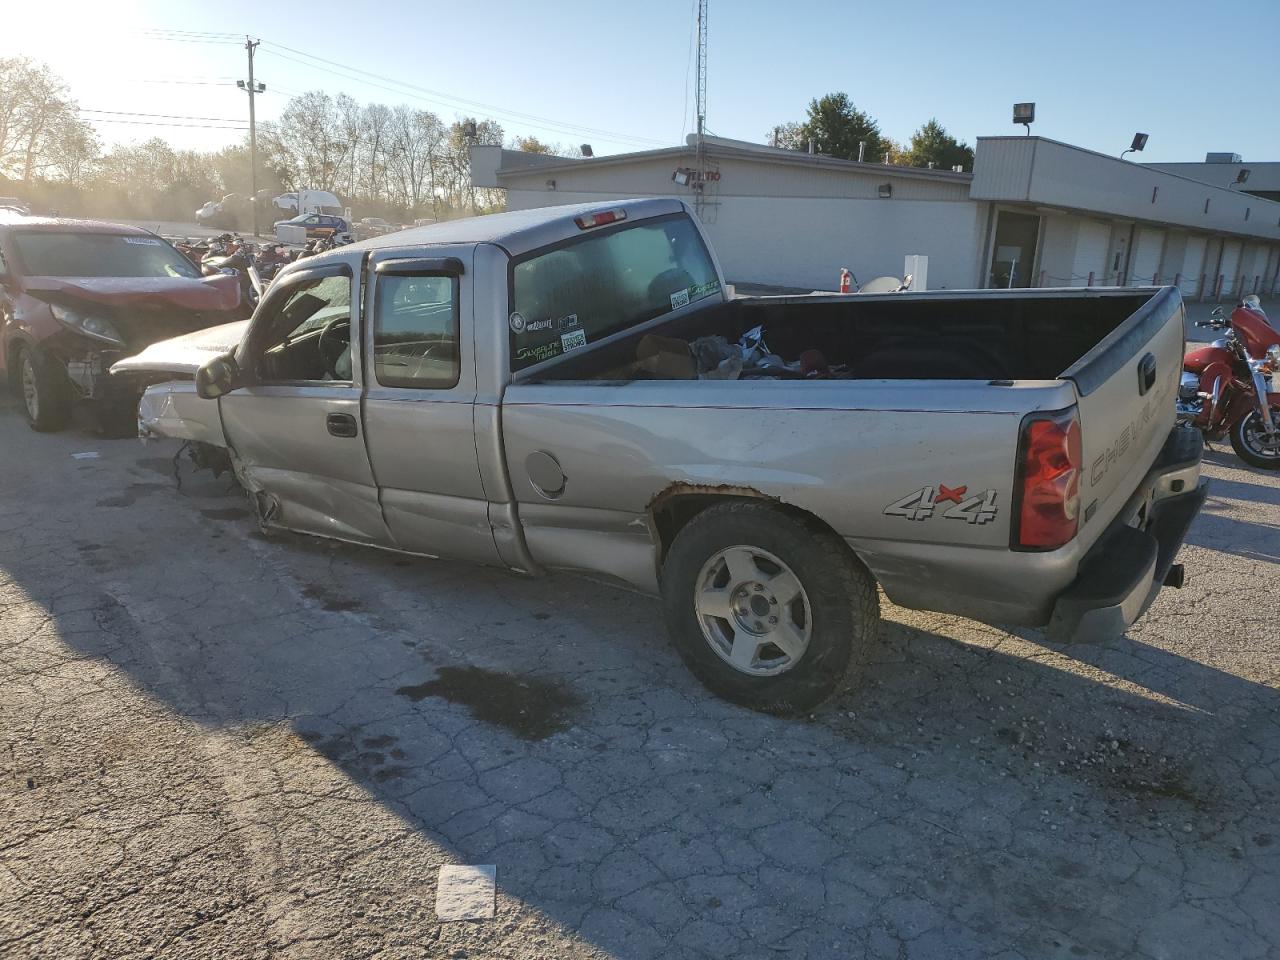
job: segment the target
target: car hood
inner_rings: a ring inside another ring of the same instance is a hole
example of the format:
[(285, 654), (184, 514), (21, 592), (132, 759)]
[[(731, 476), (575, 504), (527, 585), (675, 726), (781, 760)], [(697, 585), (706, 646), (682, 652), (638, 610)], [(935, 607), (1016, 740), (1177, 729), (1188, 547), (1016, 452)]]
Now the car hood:
[(137, 373), (166, 373), (191, 376), (210, 359), (233, 352), (239, 344), (250, 321), (242, 320), (200, 330), (152, 344), (134, 356), (116, 362), (111, 369), (112, 374)]
[(199, 279), (162, 277), (152, 278), (80, 278), (34, 277), (24, 278), (22, 284), (25, 293), (38, 299), (69, 305), (77, 301), (101, 304), (115, 307), (174, 308), (205, 312), (232, 311), (240, 305), (240, 284), (238, 278), (228, 275), (218, 275)]

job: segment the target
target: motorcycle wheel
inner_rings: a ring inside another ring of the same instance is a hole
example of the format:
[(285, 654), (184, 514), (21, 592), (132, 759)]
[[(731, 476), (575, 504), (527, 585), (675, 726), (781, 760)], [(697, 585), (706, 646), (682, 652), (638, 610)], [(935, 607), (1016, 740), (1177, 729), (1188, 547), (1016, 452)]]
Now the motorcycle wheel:
[[(1280, 470), (1280, 431), (1274, 434), (1270, 443), (1262, 423), (1260, 411), (1254, 409), (1246, 416), (1240, 419), (1231, 430), (1230, 435), (1231, 444), (1237, 455), (1250, 466), (1271, 470)], [(1272, 404), (1271, 415), (1274, 424), (1280, 425), (1280, 405)]]

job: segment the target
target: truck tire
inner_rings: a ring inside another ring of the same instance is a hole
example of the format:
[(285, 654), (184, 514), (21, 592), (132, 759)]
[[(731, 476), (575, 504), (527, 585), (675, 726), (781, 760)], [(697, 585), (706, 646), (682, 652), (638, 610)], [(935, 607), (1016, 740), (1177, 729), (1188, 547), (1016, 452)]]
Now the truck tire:
[[(1268, 445), (1264, 425), (1259, 411), (1255, 408), (1246, 416), (1242, 418), (1231, 428), (1230, 439), (1233, 449), (1242, 460), (1253, 467), (1271, 470), (1280, 470), (1280, 443)], [(1272, 404), (1271, 413), (1273, 424), (1280, 425), (1280, 405)]]
[(695, 516), (676, 536), (662, 569), (661, 586), (667, 628), (685, 664), (706, 687), (724, 699), (763, 712), (786, 715), (809, 711), (860, 681), (878, 631), (879, 609), (873, 577), (838, 537), (817, 523), (767, 503), (734, 501), (714, 506)]
[(56, 361), (38, 347), (23, 347), (17, 357), (17, 390), (23, 402), (27, 420), (32, 429), (41, 432), (53, 432), (61, 429), (69, 422), (71, 407), (71, 393), (64, 372)]

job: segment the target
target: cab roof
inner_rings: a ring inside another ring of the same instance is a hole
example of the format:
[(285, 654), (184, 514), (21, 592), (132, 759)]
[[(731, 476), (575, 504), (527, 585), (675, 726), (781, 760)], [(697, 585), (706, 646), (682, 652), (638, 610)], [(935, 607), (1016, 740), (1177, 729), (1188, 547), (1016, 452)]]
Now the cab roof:
[(340, 249), (382, 249), (456, 243), (494, 243), (514, 256), (579, 235), (583, 232), (573, 220), (577, 216), (623, 208), (629, 220), (638, 220), (688, 211), (687, 206), (677, 198), (644, 198), (611, 200), (580, 204), (544, 207), (441, 222), (407, 229), (366, 240)]

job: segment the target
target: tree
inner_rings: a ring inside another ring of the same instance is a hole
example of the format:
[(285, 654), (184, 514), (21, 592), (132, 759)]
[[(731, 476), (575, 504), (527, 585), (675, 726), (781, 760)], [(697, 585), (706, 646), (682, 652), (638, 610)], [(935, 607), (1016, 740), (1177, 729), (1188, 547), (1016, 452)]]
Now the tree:
[(865, 143), (864, 159), (870, 162), (882, 161), (886, 146), (876, 122), (869, 115), (855, 107), (845, 93), (837, 92), (812, 100), (808, 106), (807, 117), (803, 122), (783, 124), (775, 128), (771, 138), (780, 146), (798, 150), (807, 150), (810, 140), (814, 143), (816, 152), (845, 159), (858, 159), (860, 144)]
[(47, 144), (50, 130), (78, 118), (78, 107), (69, 96), (65, 83), (45, 65), (24, 57), (0, 58), (0, 173), (18, 177), (25, 182), (30, 182), (32, 176), (42, 165), (41, 149)]
[(972, 171), (974, 159), (974, 151), (967, 143), (959, 142), (935, 119), (931, 119), (913, 134), (907, 147), (894, 162), (917, 167), (927, 167), (931, 162), (936, 168), (949, 170), (958, 165)]
[(72, 187), (81, 186), (101, 152), (101, 144), (92, 126), (75, 115), (57, 118), (46, 132), (41, 150), (42, 168), (49, 169), (63, 182)]
[(431, 112), (400, 105), (392, 110), (388, 134), (388, 149), (387, 168), (399, 189), (399, 200), (410, 210), (417, 212), (426, 199), (435, 215), (437, 206), (436, 183), (437, 160), (445, 137), (445, 130), (438, 117)]
[(553, 155), (558, 151), (558, 145), (547, 144), (539, 140), (536, 136), (530, 135), (516, 138), (512, 141), (512, 149), (532, 154)]

